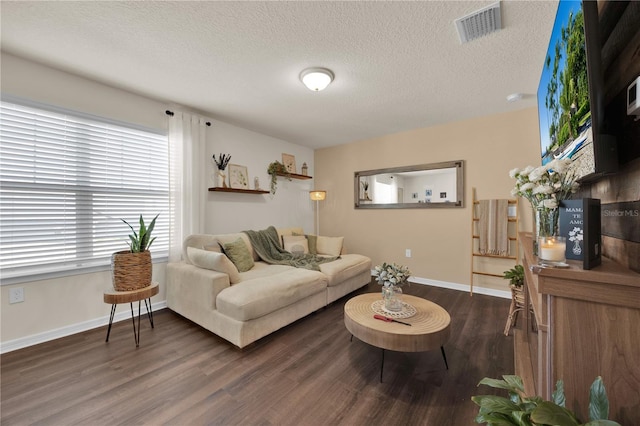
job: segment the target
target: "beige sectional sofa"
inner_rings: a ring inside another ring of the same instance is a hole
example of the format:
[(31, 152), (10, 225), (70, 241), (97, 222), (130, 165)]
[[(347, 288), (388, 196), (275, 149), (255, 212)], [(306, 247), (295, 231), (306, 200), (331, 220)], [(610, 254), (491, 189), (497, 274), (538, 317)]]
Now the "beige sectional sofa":
[[(337, 260), (320, 264), (320, 271), (293, 267), (286, 265), (268, 264), (260, 260), (246, 233), (217, 235), (192, 235), (186, 238), (183, 245), (183, 261), (168, 263), (166, 272), (167, 284), (166, 297), (169, 308), (241, 348), (327, 305), (349, 293), (368, 284), (371, 278), (371, 260), (363, 255), (342, 253)], [(245, 272), (239, 272), (221, 251), (220, 244), (238, 241), (238, 237), (244, 241), (254, 262), (253, 267)], [(304, 233), (300, 228), (278, 229), (279, 237)]]

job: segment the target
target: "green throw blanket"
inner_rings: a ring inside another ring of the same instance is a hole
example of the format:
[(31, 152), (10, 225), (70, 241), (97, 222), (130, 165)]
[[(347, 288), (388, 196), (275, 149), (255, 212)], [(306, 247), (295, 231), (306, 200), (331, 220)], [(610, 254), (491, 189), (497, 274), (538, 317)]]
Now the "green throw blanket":
[(266, 229), (258, 231), (242, 231), (248, 235), (253, 248), (261, 259), (267, 263), (271, 264), (286, 265), (318, 271), (320, 270), (319, 264), (333, 261), (341, 257), (323, 257), (311, 254), (293, 254), (283, 249), (280, 243), (277, 231), (272, 225)]

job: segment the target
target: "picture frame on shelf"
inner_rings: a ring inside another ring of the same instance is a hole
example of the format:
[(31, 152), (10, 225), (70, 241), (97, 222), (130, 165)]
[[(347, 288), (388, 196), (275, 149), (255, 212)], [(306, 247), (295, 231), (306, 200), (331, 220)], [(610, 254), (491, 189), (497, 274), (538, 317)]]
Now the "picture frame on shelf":
[(559, 214), (559, 235), (565, 237), (567, 242), (566, 247), (565, 258), (573, 260), (582, 260), (583, 264), (583, 269), (587, 270), (593, 268), (601, 263), (601, 249), (602, 245), (601, 236), (601, 206), (600, 199), (584, 198), (572, 200), (561, 200)]
[(239, 165), (235, 164), (228, 164), (230, 187), (234, 189), (249, 189), (248, 171), (246, 166)]
[(290, 154), (283, 153), (282, 156), (282, 162), (284, 166), (288, 173), (291, 173), (296, 174), (296, 169), (295, 156)]

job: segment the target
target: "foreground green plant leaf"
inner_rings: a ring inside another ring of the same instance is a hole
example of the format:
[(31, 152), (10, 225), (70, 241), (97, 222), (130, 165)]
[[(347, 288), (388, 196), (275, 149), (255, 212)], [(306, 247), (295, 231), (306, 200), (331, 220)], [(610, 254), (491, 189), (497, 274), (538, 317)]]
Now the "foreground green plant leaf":
[(565, 399), (563, 381), (559, 379), (556, 383), (556, 388), (552, 395), (552, 401), (556, 404), (562, 407), (565, 407)]
[(521, 426), (516, 423), (512, 422), (507, 418), (502, 415), (496, 414), (479, 414), (475, 419), (476, 423), (480, 424), (484, 423), (495, 426)]
[(520, 411), (519, 407), (508, 399), (503, 397), (492, 395), (484, 395), (486, 396), (473, 397), (472, 400), (481, 407), (482, 412), (500, 413), (506, 415), (507, 417), (510, 416), (513, 411)]
[[(580, 422), (574, 413), (564, 407), (565, 403), (564, 386), (563, 381), (559, 380), (556, 384), (556, 388), (552, 395), (552, 401), (545, 401), (539, 396), (528, 397), (524, 395), (522, 379), (517, 376), (503, 375), (504, 380), (485, 378), (480, 381), (479, 385), (483, 384), (495, 388), (508, 390), (510, 399), (494, 395), (487, 395), (473, 396), (471, 400), (480, 407), (479, 412), (475, 419), (476, 423), (482, 423), (492, 426), (514, 425), (519, 426), (580, 426)], [(606, 392), (600, 376), (593, 383), (590, 390), (590, 401), (589, 406), (591, 421), (583, 426), (621, 426), (616, 421), (607, 420), (609, 408)]]
[(531, 415), (531, 419), (534, 423), (538, 424), (560, 426), (579, 426), (579, 423), (575, 417), (570, 411), (551, 402), (543, 401), (533, 411)]
[(610, 420), (606, 420), (602, 419), (604, 420), (597, 420), (591, 421), (585, 424), (584, 426), (621, 426), (620, 424), (614, 421)]
[(601, 377), (599, 375), (590, 387), (590, 395), (589, 412), (590, 420), (604, 420), (608, 419), (609, 413), (609, 404), (605, 388)]
[(504, 375), (503, 378), (508, 385), (511, 386), (511, 389), (516, 390), (520, 392), (524, 392), (524, 385), (522, 380), (519, 376), (513, 375)]

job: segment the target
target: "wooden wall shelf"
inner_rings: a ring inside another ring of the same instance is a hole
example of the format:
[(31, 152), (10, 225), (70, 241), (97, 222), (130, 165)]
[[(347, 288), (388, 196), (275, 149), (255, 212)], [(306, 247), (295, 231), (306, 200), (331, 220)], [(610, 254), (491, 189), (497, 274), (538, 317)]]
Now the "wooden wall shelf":
[(278, 176), (285, 177), (293, 179), (305, 180), (306, 179), (312, 179), (312, 176), (303, 175), (299, 174), (291, 173), (290, 174), (280, 173), (277, 172), (276, 175)]
[(222, 192), (235, 193), (256, 194), (268, 194), (269, 192), (270, 191), (262, 190), (240, 189), (233, 188), (213, 187), (208, 189), (209, 191), (214, 192)]

